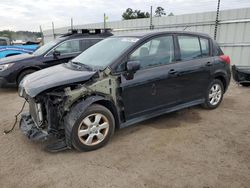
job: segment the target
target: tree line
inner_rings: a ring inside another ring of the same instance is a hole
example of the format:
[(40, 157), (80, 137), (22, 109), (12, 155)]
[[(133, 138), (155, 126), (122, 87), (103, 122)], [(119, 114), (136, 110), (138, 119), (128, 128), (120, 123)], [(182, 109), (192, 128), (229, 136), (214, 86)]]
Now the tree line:
[(18, 40), (29, 41), (33, 41), (37, 38), (38, 38), (42, 36), (40, 32), (23, 31), (18, 31), (2, 30), (4, 31), (0, 31), (0, 37), (7, 37), (11, 40)]
[[(122, 18), (125, 20), (134, 19), (144, 18), (148, 18), (150, 17), (150, 13), (148, 12), (144, 12), (140, 10), (134, 10), (131, 8), (127, 8), (125, 12), (122, 14)], [(164, 9), (165, 8), (159, 7), (158, 6), (155, 10), (154, 15), (155, 17), (159, 17), (164, 16), (166, 15), (166, 13)], [(171, 12), (167, 15), (170, 16), (174, 16), (175, 15)]]

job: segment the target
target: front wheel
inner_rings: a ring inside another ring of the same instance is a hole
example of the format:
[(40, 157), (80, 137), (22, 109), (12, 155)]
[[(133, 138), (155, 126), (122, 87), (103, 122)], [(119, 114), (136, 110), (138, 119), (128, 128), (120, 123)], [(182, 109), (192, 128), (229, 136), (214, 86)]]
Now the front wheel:
[(93, 104), (95, 105), (92, 105), (84, 112), (82, 114), (75, 123), (72, 130), (72, 138), (71, 136), (73, 146), (78, 150), (81, 151), (89, 151), (97, 149), (103, 146), (109, 141), (113, 134), (115, 129), (115, 123), (114, 118), (112, 114), (108, 109), (101, 105)]
[(223, 98), (224, 91), (224, 87), (221, 81), (217, 79), (214, 79), (210, 84), (207, 91), (206, 92), (205, 103), (204, 101), (203, 107), (207, 109), (213, 109), (217, 108), (220, 104)]

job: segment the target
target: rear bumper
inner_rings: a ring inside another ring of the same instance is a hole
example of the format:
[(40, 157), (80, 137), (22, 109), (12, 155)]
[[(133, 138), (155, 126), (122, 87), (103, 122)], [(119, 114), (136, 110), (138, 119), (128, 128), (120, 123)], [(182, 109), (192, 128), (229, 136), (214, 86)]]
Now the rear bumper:
[(28, 113), (23, 113), (21, 116), (20, 125), (20, 129), (24, 135), (28, 137), (29, 139), (37, 141), (44, 141), (48, 139), (49, 134), (45, 131), (37, 127), (32, 118), (30, 114)]

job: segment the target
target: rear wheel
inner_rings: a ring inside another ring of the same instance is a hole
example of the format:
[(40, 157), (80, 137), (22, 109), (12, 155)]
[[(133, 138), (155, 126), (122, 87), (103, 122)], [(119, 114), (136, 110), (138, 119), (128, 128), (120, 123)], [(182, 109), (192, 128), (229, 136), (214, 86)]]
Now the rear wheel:
[(213, 109), (217, 108), (220, 104), (223, 98), (224, 91), (224, 87), (221, 81), (217, 79), (214, 79), (210, 84), (208, 89), (206, 93), (206, 97), (205, 102), (203, 105), (206, 109)]
[(30, 74), (35, 72), (37, 70), (29, 69), (27, 70), (26, 70), (22, 72), (21, 73), (18, 77), (17, 80), (17, 85), (19, 86), (20, 83), (24, 77)]
[(93, 104), (95, 105), (92, 105), (84, 112), (82, 114), (77, 120), (73, 126), (72, 133), (71, 137), (73, 146), (78, 150), (81, 151), (89, 151), (97, 149), (103, 146), (109, 141), (112, 136), (114, 132), (115, 127), (115, 123), (114, 118), (112, 114), (108, 109), (101, 105)]

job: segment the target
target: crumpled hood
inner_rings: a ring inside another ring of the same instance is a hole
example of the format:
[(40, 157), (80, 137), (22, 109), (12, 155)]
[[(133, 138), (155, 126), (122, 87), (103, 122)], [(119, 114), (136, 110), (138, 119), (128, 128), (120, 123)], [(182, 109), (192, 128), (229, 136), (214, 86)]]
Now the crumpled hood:
[(96, 72), (97, 71), (78, 70), (74, 70), (67, 68), (64, 64), (60, 64), (62, 65), (59, 65), (44, 69), (31, 74), (24, 78), (22, 82), (20, 83), (19, 88), (19, 93), (22, 97), (24, 91), (26, 92), (25, 93), (31, 97), (35, 97), (36, 96), (40, 93), (48, 89), (73, 83), (81, 82), (89, 80)]
[(32, 58), (35, 57), (34, 55), (26, 53), (23, 54), (17, 55), (16, 55), (8, 57), (2, 58), (0, 60), (0, 64), (14, 63), (18, 61), (27, 60)]

